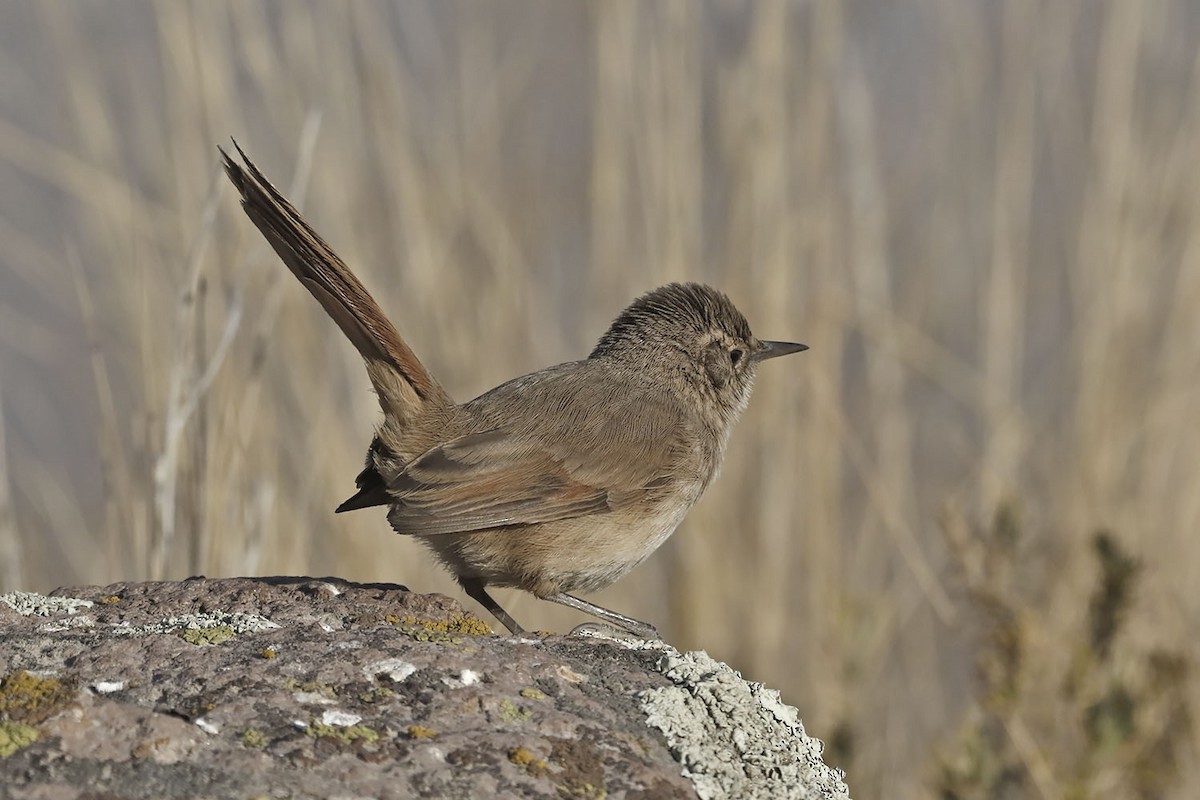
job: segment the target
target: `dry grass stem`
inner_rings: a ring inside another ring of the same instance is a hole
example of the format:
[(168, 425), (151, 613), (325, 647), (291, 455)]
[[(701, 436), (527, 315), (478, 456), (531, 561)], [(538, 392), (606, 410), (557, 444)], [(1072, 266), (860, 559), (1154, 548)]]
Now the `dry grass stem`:
[[(1186, 0), (964, 3), (959, 0), (717, 3), (389, 2), (264, 4), (217, 0), (188, 4), (119, 0), (105, 4), (8, 4), (0, 18), (0, 294), (0, 589), (227, 574), (331, 574), (462, 596), (417, 544), (391, 534), (381, 513), (331, 514), (350, 491), (379, 411), (357, 356), (250, 227), (218, 175), (216, 147), (234, 135), (359, 275), (427, 365), (460, 401), (524, 372), (582, 355), (631, 297), (671, 279), (705, 280), (727, 291), (763, 337), (805, 341), (813, 349), (782, 369), (764, 370), (719, 478), (664, 550), (596, 602), (656, 623), (678, 647), (701, 647), (785, 692), (863, 797), (1196, 797), (1200, 792), (1195, 630), (1200, 614), (1200, 426), (1200, 20)], [(566, 630), (580, 620), (569, 612), (502, 593), (501, 602), (531, 627)]]

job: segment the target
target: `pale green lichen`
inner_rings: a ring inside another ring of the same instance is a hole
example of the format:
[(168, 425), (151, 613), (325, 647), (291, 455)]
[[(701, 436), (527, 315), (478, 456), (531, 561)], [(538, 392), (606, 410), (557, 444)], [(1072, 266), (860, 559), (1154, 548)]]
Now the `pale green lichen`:
[(317, 680), (302, 681), (296, 678), (290, 678), (285, 680), (283, 686), (287, 690), (310, 695), (317, 695), (323, 698), (330, 699), (335, 699), (338, 693), (336, 687)]
[(529, 709), (520, 708), (507, 698), (504, 698), (499, 705), (499, 716), (505, 721), (522, 721), (530, 717), (532, 713)]
[(379, 733), (366, 725), (358, 724), (344, 727), (326, 724), (315, 719), (306, 724), (305, 733), (310, 737), (320, 739), (333, 739), (348, 744), (358, 740), (369, 742), (376, 742), (381, 738)]
[(73, 702), (76, 693), (69, 684), (59, 679), (38, 677), (22, 669), (0, 679), (0, 758), (5, 758), (37, 741), (41, 735), (35, 724), (51, 717)]
[(243, 745), (254, 748), (263, 748), (267, 743), (266, 736), (259, 730), (251, 728), (242, 732), (239, 737)]
[(209, 646), (216, 645), (234, 638), (238, 635), (230, 625), (220, 625), (209, 628), (189, 628), (182, 630), (179, 634), (185, 641), (198, 646)]
[(386, 701), (395, 695), (396, 693), (386, 687), (375, 687), (358, 695), (359, 701), (365, 704), (372, 704)]
[(37, 728), (23, 723), (8, 721), (0, 721), (0, 758), (5, 758), (37, 741), (40, 737), (40, 733)]

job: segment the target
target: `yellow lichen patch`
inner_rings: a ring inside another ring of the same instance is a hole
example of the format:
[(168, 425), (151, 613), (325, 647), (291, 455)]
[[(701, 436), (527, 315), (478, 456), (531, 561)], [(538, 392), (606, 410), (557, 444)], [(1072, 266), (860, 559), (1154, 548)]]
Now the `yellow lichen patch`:
[(272, 647), (269, 646), (264, 648), (260, 651), (260, 657), (264, 659), (273, 659), (277, 657), (277, 651)]
[(607, 794), (604, 788), (590, 783), (578, 784), (580, 785), (561, 784), (556, 787), (560, 797), (569, 798), (579, 798), (579, 800), (605, 800)]
[(187, 716), (193, 718), (201, 717), (213, 711), (216, 707), (216, 703), (211, 700), (199, 698), (195, 698), (185, 703), (184, 710)]
[(39, 732), (35, 727), (21, 723), (10, 721), (0, 721), (0, 758), (6, 758), (21, 749), (37, 741), (40, 736)]
[(437, 734), (436, 730), (420, 725), (409, 725), (406, 731), (407, 735), (413, 739), (426, 739), (435, 737)]
[(189, 628), (181, 631), (180, 636), (186, 641), (194, 645), (203, 646), (216, 645), (236, 637), (236, 632), (230, 625), (220, 625), (210, 628)]
[(530, 775), (538, 775), (545, 772), (547, 768), (547, 764), (546, 760), (537, 756), (537, 754), (525, 747), (515, 747), (508, 750), (508, 758), (512, 763), (525, 768)]
[(464, 634), (476, 636), (487, 635), (492, 633), (491, 627), (484, 621), (468, 613), (453, 615), (448, 624), (450, 628)]
[(520, 691), (521, 696), (530, 699), (538, 700), (545, 699), (545, 694), (536, 688), (525, 688)]
[(173, 739), (169, 736), (162, 736), (154, 738), (143, 740), (130, 750), (130, 755), (136, 759), (148, 759), (153, 758), (171, 743)]
[(605, 777), (603, 756), (594, 743), (586, 740), (570, 739), (554, 739), (548, 761), (558, 768), (554, 776), (558, 782), (556, 788), (560, 797), (584, 800), (602, 800), (606, 795), (604, 784)]
[(73, 689), (61, 680), (49, 678), (39, 678), (21, 669), (0, 680), (0, 719), (5, 719), (36, 724), (51, 716), (72, 702), (75, 694)]
[(122, 598), (118, 595), (113, 594), (99, 599), (98, 602), (103, 605), (110, 605), (119, 602)]
[(390, 623), (396, 625), (399, 631), (420, 641), (444, 642), (455, 643), (460, 641), (455, 635), (481, 636), (491, 633), (491, 629), (484, 621), (467, 613), (453, 614), (449, 618), (429, 620), (410, 616), (401, 618), (389, 614), (385, 619)]

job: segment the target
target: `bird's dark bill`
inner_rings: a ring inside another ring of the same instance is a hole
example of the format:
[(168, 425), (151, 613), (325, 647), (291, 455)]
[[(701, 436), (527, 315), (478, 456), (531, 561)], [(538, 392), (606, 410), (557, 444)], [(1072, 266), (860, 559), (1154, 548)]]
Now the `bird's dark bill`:
[(803, 351), (809, 349), (807, 345), (797, 343), (774, 341), (763, 341), (761, 344), (761, 349), (756, 352), (755, 357), (759, 361), (786, 355)]

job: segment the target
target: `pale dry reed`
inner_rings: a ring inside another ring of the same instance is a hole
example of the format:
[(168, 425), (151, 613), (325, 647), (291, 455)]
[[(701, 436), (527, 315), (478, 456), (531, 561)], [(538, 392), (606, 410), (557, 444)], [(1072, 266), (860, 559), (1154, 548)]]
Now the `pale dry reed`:
[[(932, 747), (953, 748), (963, 719), (979, 707), (973, 655), (984, 638), (978, 600), (990, 593), (968, 545), (1001, 508), (1018, 507), (1028, 561), (1009, 567), (1028, 581), (1005, 604), (1036, 620), (1021, 669), (1033, 675), (1065, 660), (1097, 581), (1087, 542), (1107, 527), (1143, 565), (1125, 636), (1146, 648), (1172, 642), (1193, 660), (1200, 609), (1200, 426), (1200, 21), (1187, 2), (1065, 1), (546, 3), (21, 3), (0, 10), (0, 271), (0, 588), (50, 589), (59, 584), (208, 575), (327, 574), (461, 595), (418, 546), (390, 533), (381, 513), (331, 514), (349, 492), (378, 411), (354, 352), (253, 231), (219, 175), (215, 146), (233, 134), (355, 269), (452, 395), (463, 400), (521, 372), (585, 354), (611, 317), (637, 293), (672, 279), (706, 280), (728, 291), (763, 336), (808, 342), (811, 352), (764, 372), (720, 478), (661, 554), (596, 601), (654, 622), (680, 647), (700, 647), (780, 689), (846, 768), (858, 796), (919, 797), (934, 791)], [(1033, 796), (1084, 796), (1104, 789), (1105, 773), (1065, 774), (1053, 721), (1017, 702), (1001, 714)], [(578, 619), (516, 594), (499, 600), (526, 624), (563, 631)], [(1195, 797), (1200, 778), (1183, 769), (1162, 796)], [(1178, 744), (1196, 760), (1193, 733), (1183, 729)]]

